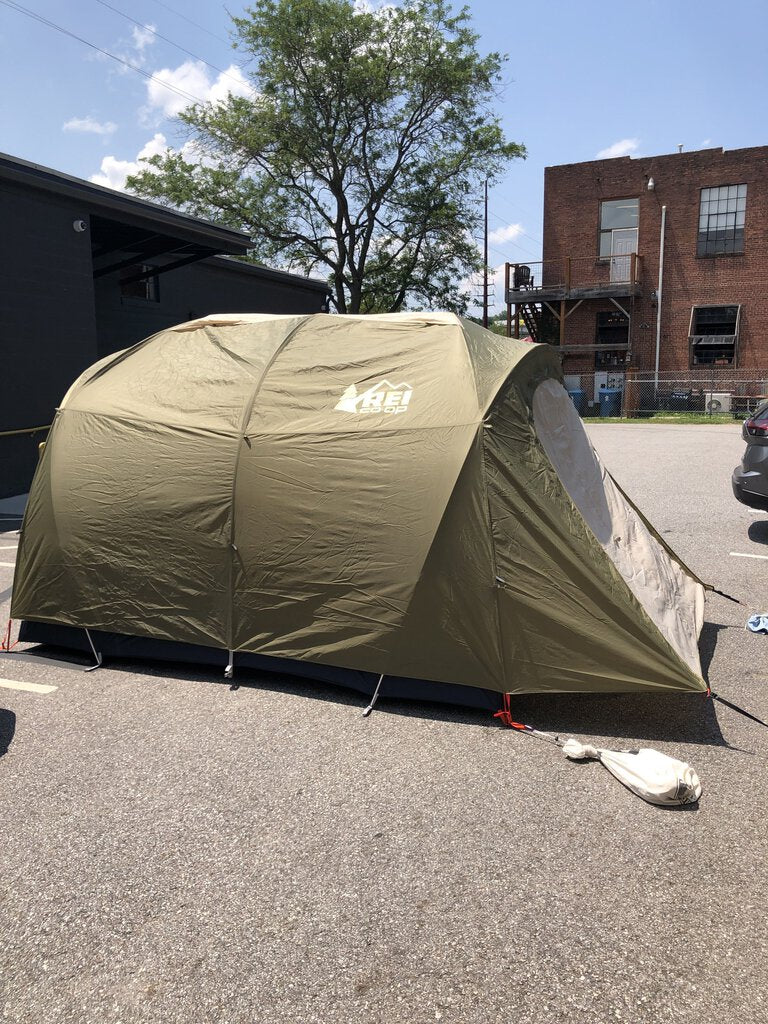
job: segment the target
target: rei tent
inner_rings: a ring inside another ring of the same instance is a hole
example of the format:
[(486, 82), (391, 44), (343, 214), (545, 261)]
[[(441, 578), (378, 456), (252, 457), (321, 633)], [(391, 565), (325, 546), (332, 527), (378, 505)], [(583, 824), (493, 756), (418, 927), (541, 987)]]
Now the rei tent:
[(22, 638), (101, 651), (272, 668), (349, 685), (369, 693), (382, 674), (384, 695), (430, 697), (496, 708), (503, 693), (673, 691), (704, 691), (697, 646), (706, 588), (665, 544), (603, 468), (561, 383), (560, 359), (552, 348), (499, 337), (451, 314), (411, 314), (372, 316), (216, 315), (174, 327), (95, 365), (77, 380), (61, 404), (31, 490), (18, 559), (11, 614), (24, 620)]

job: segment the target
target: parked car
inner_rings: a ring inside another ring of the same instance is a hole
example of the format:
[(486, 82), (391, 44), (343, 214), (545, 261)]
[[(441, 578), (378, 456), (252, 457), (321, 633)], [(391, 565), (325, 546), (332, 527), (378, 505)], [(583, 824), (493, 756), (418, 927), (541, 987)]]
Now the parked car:
[(747, 445), (741, 463), (733, 470), (732, 481), (733, 492), (737, 500), (750, 507), (768, 511), (768, 400), (760, 405), (750, 417), (743, 422), (742, 435)]

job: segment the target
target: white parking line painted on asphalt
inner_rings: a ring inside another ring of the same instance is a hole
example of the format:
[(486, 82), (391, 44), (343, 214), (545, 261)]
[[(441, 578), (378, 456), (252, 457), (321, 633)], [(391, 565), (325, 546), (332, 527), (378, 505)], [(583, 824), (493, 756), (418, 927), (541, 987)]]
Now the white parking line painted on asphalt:
[(83, 672), (85, 665), (81, 662), (71, 662), (59, 660), (53, 658), (37, 656), (23, 651), (19, 652), (12, 652), (3, 654), (0, 663), (5, 662), (6, 666), (15, 661), (18, 664), (30, 663), (43, 665), (49, 668), (65, 669), (79, 672)]
[(730, 555), (734, 557), (742, 557), (768, 560), (768, 555), (753, 554), (749, 553), (734, 552), (730, 552)]
[(58, 686), (18, 681), (8, 679), (0, 678), (0, 687), (43, 694), (47, 694), (56, 691)]
[(0, 561), (0, 566), (9, 567), (15, 567), (15, 562), (8, 562)]
[(12, 546), (0, 546), (0, 550), (18, 550), (18, 545), (14, 545)]

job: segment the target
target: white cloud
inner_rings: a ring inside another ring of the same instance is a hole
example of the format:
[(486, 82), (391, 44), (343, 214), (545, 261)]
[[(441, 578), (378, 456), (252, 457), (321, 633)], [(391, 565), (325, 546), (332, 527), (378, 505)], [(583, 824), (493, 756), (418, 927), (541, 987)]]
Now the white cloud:
[(134, 26), (132, 29), (132, 40), (133, 46), (137, 53), (142, 55), (146, 47), (155, 43), (156, 39), (156, 25), (147, 25), (145, 26)]
[(113, 134), (117, 129), (117, 125), (113, 122), (100, 122), (89, 116), (82, 118), (73, 118), (63, 124), (62, 130), (66, 132), (76, 132), (94, 134), (104, 136)]
[(159, 113), (165, 117), (174, 117), (193, 102), (220, 102), (225, 100), (228, 94), (236, 96), (254, 96), (254, 90), (237, 66), (232, 65), (213, 79), (208, 72), (206, 65), (201, 61), (187, 61), (174, 69), (164, 68), (154, 73), (152, 79), (147, 82), (148, 105), (144, 113)]
[(599, 151), (596, 155), (596, 159), (605, 159), (618, 157), (635, 154), (639, 146), (640, 139), (636, 138), (627, 138), (618, 141)]
[(702, 141), (701, 146), (704, 148), (711, 146), (712, 142), (712, 138), (707, 138)]
[(493, 245), (511, 242), (525, 232), (521, 224), (509, 224), (507, 226), (495, 229), (489, 233), (489, 243)]
[(371, 14), (388, 16), (396, 10), (395, 6), (387, 0), (354, 0), (353, 8), (356, 14)]
[[(128, 73), (131, 68), (142, 68), (147, 64), (148, 48), (156, 43), (155, 25), (149, 24), (142, 26), (132, 26), (130, 39), (122, 38), (114, 45), (114, 52), (124, 64), (118, 67), (111, 66), (110, 70), (119, 75)], [(109, 57), (102, 53), (96, 53), (92, 55), (96, 60), (109, 61)]]
[(90, 181), (97, 184), (121, 191), (125, 191), (125, 183), (128, 176), (137, 173), (146, 167), (139, 162), (142, 158), (163, 154), (168, 148), (167, 140), (162, 133), (157, 133), (140, 150), (135, 160), (121, 160), (112, 155), (104, 157), (101, 163), (100, 172), (91, 176)]

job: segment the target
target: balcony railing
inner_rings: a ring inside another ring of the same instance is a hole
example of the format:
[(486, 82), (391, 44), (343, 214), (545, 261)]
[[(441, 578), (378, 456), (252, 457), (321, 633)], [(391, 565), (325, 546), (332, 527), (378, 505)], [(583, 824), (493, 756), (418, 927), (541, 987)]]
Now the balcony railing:
[(555, 299), (582, 298), (638, 294), (640, 289), (641, 257), (634, 252), (601, 259), (594, 257), (566, 257), (554, 260), (507, 264), (506, 301), (510, 303), (532, 302)]

